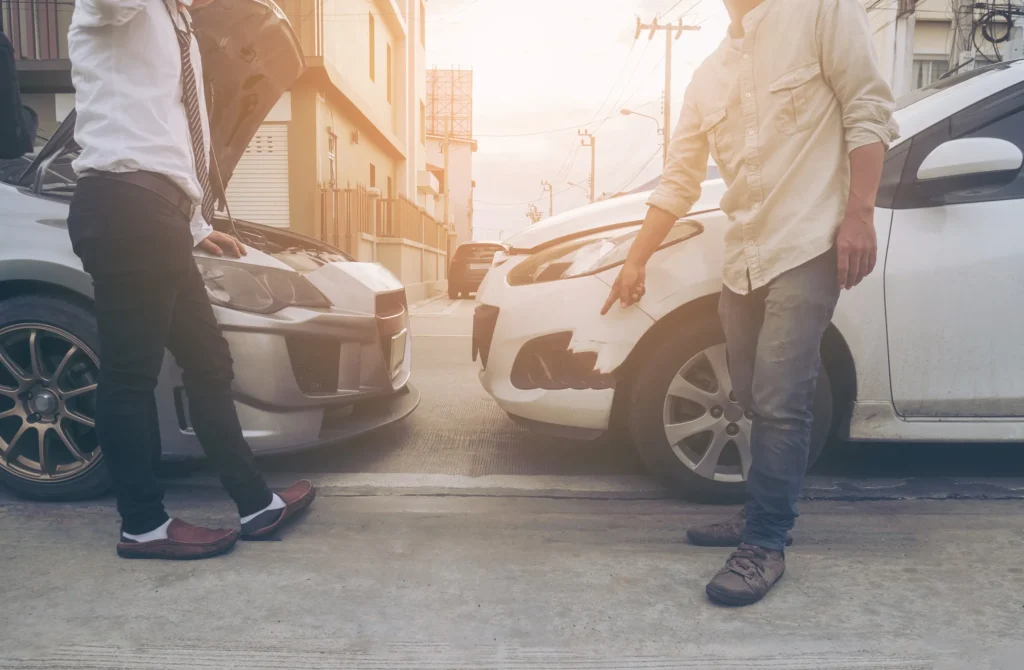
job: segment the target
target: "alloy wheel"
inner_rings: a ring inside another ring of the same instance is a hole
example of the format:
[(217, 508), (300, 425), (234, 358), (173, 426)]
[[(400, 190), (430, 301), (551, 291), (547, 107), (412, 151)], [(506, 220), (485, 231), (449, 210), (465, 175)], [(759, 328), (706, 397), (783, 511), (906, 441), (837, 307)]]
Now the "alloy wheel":
[(727, 365), (725, 344), (719, 344), (701, 351), (684, 364), (671, 381), (664, 402), (664, 424), (665, 434), (675, 455), (687, 468), (703, 478), (724, 483), (741, 483), (745, 481), (751, 460), (750, 438), (752, 425), (752, 415), (740, 406), (733, 391)]
[(21, 323), (0, 329), (0, 469), (20, 478), (35, 482), (65, 481), (79, 476), (99, 463), (101, 454), (95, 429), (96, 393), (99, 369), (97, 356), (86, 344), (64, 329), (40, 323)]

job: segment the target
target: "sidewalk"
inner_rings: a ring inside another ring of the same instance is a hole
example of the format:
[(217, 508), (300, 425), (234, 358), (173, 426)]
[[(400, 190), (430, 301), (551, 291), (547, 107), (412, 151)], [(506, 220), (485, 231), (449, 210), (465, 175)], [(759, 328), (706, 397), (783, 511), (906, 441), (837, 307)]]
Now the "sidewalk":
[[(805, 502), (785, 578), (765, 602), (746, 609), (723, 609), (707, 603), (702, 588), (729, 552), (689, 546), (682, 541), (682, 526), (721, 517), (723, 509), (662, 500), (465, 497), (454, 491), (414, 495), (359, 495), (342, 487), (324, 492), (309, 515), (280, 541), (239, 545), (231, 555), (200, 563), (132, 562), (115, 558), (116, 518), (110, 501), (61, 505), (0, 503), (0, 556), (6, 577), (0, 583), (0, 667), (11, 670), (73, 668), (301, 668), (494, 668), (532, 670), (547, 668), (798, 668), (811, 669), (1017, 668), (1024, 651), (1020, 633), (1024, 602), (1019, 585), (1022, 571), (1013, 561), (1023, 550), (1020, 501)], [(236, 523), (222, 494), (211, 487), (178, 485), (168, 495), (169, 508), (197, 523)]]

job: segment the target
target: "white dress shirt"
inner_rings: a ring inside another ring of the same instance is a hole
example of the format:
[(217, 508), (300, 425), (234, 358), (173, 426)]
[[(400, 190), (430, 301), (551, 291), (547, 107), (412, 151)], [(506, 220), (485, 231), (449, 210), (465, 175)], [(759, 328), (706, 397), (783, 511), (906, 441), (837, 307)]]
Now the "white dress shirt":
[[(162, 174), (182, 188), (197, 204), (191, 226), (196, 245), (213, 231), (201, 214), (202, 189), (196, 175), (187, 120), (182, 98), (181, 53), (172, 21), (172, 11), (180, 29), (185, 29), (188, 18), (178, 11), (174, 0), (165, 7), (164, 0), (76, 0), (68, 37), (77, 115), (75, 139), (82, 151), (72, 166), (78, 174), (88, 171), (126, 172), (147, 171)], [(196, 75), (204, 140), (209, 165), (210, 134), (203, 85), (201, 58), (197, 40), (191, 41), (191, 61)], [(191, 6), (191, 0), (182, 0), (181, 4)]]
[(671, 138), (668, 164), (649, 204), (679, 217), (685, 216), (700, 194), (710, 151), (728, 188), (720, 203), (732, 224), (725, 237), (724, 284), (741, 295), (831, 249), (847, 205), (850, 175), (849, 152), (859, 147), (879, 142), (887, 145), (898, 133), (892, 117), (894, 98), (875, 61), (867, 15), (860, 0), (765, 0), (742, 19), (743, 38), (727, 40), (700, 65), (687, 90), (679, 123)]

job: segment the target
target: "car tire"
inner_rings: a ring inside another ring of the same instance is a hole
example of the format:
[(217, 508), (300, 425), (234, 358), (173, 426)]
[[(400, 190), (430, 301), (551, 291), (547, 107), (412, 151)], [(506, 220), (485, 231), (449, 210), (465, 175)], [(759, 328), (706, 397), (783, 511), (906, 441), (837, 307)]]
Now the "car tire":
[[(77, 416), (88, 418), (85, 401), (94, 402), (93, 391), (77, 395), (73, 401), (67, 387), (78, 381), (84, 388), (93, 386), (98, 375), (99, 336), (95, 317), (89, 310), (67, 300), (43, 295), (26, 295), (0, 301), (0, 344), (10, 356), (25, 351), (25, 332), (36, 332), (43, 356), (44, 376), (49, 375), (46, 387), (54, 387), (54, 374), (61, 370), (53, 361), (63, 358), (60, 347), (77, 348), (69, 357), (55, 384), (61, 411), (70, 410)], [(112, 481), (94, 434), (94, 429), (67, 418), (58, 412), (53, 423), (38, 422), (34, 426), (46, 426), (44, 445), (54, 474), (46, 481), (41, 475), (33, 477), (32, 462), (42, 468), (38, 444), (38, 431), (32, 437), (30, 429), (16, 444), (18, 449), (16, 464), (0, 465), (0, 483), (20, 497), (45, 501), (72, 501), (98, 497), (111, 489)], [(8, 442), (18, 431), (17, 425), (10, 436), (12, 422), (20, 420), (8, 417), (8, 424), (0, 423), (0, 436), (4, 441), (0, 447), (9, 448)], [(78, 459), (57, 441), (65, 436), (87, 460)], [(15, 379), (5, 366), (0, 371), (0, 386), (7, 386)], [(1, 409), (7, 409), (23, 401), (0, 394), (0, 402), (7, 403)], [(30, 439), (26, 452), (21, 445), (24, 439)], [(36, 461), (30, 460), (35, 446)], [(60, 433), (55, 432), (53, 426), (60, 426)]]
[(448, 292), (448, 296), (450, 300), (459, 300), (460, 294), (458, 290), (451, 286), (449, 286)]
[[(715, 406), (709, 410), (685, 398), (669, 398), (669, 388), (679, 375), (685, 381), (705, 382), (715, 360), (723, 368), (725, 336), (718, 318), (708, 318), (681, 327), (640, 361), (628, 388), (627, 423), (631, 439), (641, 458), (650, 470), (682, 498), (698, 502), (731, 503), (742, 502), (745, 498), (746, 485), (740, 446), (745, 439), (749, 446), (750, 419), (737, 405)], [(817, 385), (808, 469), (818, 459), (832, 432), (834, 415), (831, 382), (826, 369), (822, 364)], [(691, 434), (675, 445), (670, 442), (668, 424), (678, 425), (675, 414), (705, 421), (715, 421), (715, 428)], [(715, 471), (709, 477), (701, 457), (707, 454), (716, 437), (726, 443), (710, 467)], [(726, 387), (711, 385), (710, 389), (731, 391), (731, 381), (726, 380)], [(711, 396), (684, 392), (703, 399)], [(698, 415), (699, 409), (706, 409), (706, 415)], [(717, 420), (713, 411), (720, 414)]]

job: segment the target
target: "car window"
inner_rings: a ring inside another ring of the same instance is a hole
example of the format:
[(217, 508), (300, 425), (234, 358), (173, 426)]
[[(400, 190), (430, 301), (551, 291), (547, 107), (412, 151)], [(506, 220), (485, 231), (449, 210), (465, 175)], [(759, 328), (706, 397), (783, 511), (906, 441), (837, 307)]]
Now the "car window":
[(991, 76), (998, 72), (1014, 66), (1014, 62), (1002, 62), (944, 77), (928, 85), (899, 98), (896, 102), (895, 109), (899, 111), (924, 100), (942, 91), (953, 87), (972, 79)]
[(965, 179), (964, 188), (959, 189), (954, 185), (937, 194), (933, 190), (916, 183), (917, 172), (924, 160), (938, 146), (953, 139), (985, 137), (1002, 139), (1013, 143), (1024, 151), (1024, 85), (1018, 85), (969, 107), (915, 136), (905, 161), (895, 207), (901, 209), (984, 202), (1024, 198), (1024, 172), (1019, 172), (1011, 182), (995, 177), (993, 183), (979, 183), (978, 178)]

